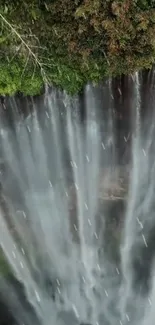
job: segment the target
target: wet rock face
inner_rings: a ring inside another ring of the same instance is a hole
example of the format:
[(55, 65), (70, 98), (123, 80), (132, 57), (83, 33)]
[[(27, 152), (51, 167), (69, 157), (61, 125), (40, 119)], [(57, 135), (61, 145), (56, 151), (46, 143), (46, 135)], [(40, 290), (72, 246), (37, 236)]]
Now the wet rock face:
[(1, 299), (0, 297), (0, 325), (13, 325), (17, 324), (15, 322), (15, 320), (12, 314), (9, 309), (8, 309), (4, 303)]
[(5, 282), (5, 281), (2, 280), (1, 284), (0, 301), (0, 325), (21, 325), (21, 319), (20, 315), (22, 315), (22, 323), (26, 325), (30, 324), (30, 323), (34, 325), (41, 325), (31, 304), (27, 299), (26, 295), (25, 290), (22, 283), (19, 282), (14, 276), (10, 274), (7, 278), (7, 286)]
[[(96, 218), (96, 233), (97, 235), (101, 234), (101, 229), (103, 229), (103, 237), (105, 237), (107, 242), (105, 243), (103, 241), (103, 245), (106, 244), (107, 250), (111, 243), (113, 243), (114, 248), (118, 249), (118, 244), (120, 240), (121, 236), (121, 232), (123, 228), (124, 222), (124, 217), (126, 206), (126, 202), (128, 191), (129, 166), (122, 168), (118, 165), (113, 174), (110, 168), (105, 169), (101, 170), (99, 179), (98, 198), (98, 205), (95, 218)], [(77, 199), (76, 190), (74, 184), (68, 189), (68, 196), (70, 216), (70, 222), (71, 232), (73, 235), (73, 239), (75, 242), (79, 242), (78, 230), (77, 205)], [(111, 250), (115, 251), (113, 250), (111, 245)]]

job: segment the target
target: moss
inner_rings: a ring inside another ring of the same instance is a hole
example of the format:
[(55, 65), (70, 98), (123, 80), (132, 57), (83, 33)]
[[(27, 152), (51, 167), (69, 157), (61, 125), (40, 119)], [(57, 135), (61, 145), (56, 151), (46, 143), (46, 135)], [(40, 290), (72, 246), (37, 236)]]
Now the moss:
[(105, 76), (110, 76), (133, 72), (137, 70), (150, 67), (154, 63), (155, 55), (155, 0), (104, 0), (43, 0), (15, 0), (11, 2), (8, 0), (0, 0), (0, 44), (0, 68), (2, 72), (0, 75), (0, 93), (7, 94), (12, 94), (18, 91), (32, 95), (39, 93), (42, 88), (44, 83), (54, 84), (66, 90), (72, 94), (80, 91), (87, 81), (97, 82)]
[(0, 248), (0, 276), (5, 276), (5, 278), (11, 275), (11, 271), (3, 254)]

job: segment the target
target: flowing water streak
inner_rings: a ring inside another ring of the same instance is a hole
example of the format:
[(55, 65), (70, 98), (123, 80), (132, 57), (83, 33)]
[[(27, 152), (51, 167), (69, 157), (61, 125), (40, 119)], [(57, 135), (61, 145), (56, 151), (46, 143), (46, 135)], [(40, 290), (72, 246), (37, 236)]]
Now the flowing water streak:
[(135, 115), (136, 123), (135, 127), (136, 137), (139, 138), (140, 136), (141, 119), (141, 105), (140, 88), (140, 77), (138, 72), (136, 72), (135, 75), (135, 82), (134, 86), (135, 90), (134, 89), (135, 95), (135, 106), (136, 110)]
[[(112, 149), (111, 156), (111, 163), (112, 171), (115, 167), (117, 159), (116, 144), (116, 128), (114, 116), (114, 110), (115, 112), (114, 105), (114, 99), (112, 85), (112, 79), (110, 78), (108, 83), (109, 99), (108, 119), (109, 127), (108, 134), (109, 132), (111, 139), (111, 145)], [(120, 93), (120, 96), (122, 96), (122, 93)]]
[[(26, 204), (30, 216), (29, 225), (26, 232), (26, 222), (23, 228), (23, 221), (19, 219), (16, 212), (9, 205), (11, 217), (11, 220), (23, 244), (25, 244), (25, 250), (28, 254), (28, 260), (26, 256), (22, 254), (21, 247), (16, 242), (12, 229), (9, 229), (5, 217), (1, 213), (1, 246), (14, 273), (18, 280), (23, 282), (28, 300), (33, 306), (38, 316), (41, 320), (41, 324), (47, 324), (47, 319), (46, 315), (52, 308), (52, 301), (47, 299), (46, 295), (34, 277), (34, 265), (36, 268), (36, 265), (28, 264), (30, 260), (35, 263), (37, 255), (41, 246), (43, 246), (43, 251), (46, 252), (46, 247), (48, 243), (48, 234), (50, 236), (47, 225), (48, 222), (51, 230), (52, 230), (48, 212), (48, 205), (45, 209), (45, 203), (43, 199), (39, 204), (40, 197), (35, 196), (35, 186), (38, 185), (38, 177), (39, 179), (39, 186), (44, 185), (41, 181), (48, 183), (46, 157), (39, 127), (33, 129), (34, 132), (33, 137), (33, 149), (37, 150), (36, 155), (38, 159), (37, 172), (35, 171), (34, 164), (31, 154), (31, 149), (25, 126), (24, 124), (17, 137), (15, 136), (21, 156), (24, 165), (30, 193), (26, 194), (25, 185), (23, 181), (23, 176), (19, 167), (18, 162), (12, 147), (12, 140), (6, 130), (3, 135), (3, 148), (5, 156), (17, 179), (18, 184), (25, 199), (28, 197)], [(33, 238), (35, 238), (38, 245), (37, 247), (38, 251), (31, 251), (31, 247), (33, 247)], [(52, 320), (55, 321), (55, 308), (53, 308), (52, 315)], [(40, 228), (39, 222), (43, 221), (43, 215), (44, 217), (44, 227)], [(57, 202), (53, 208), (53, 212), (56, 216)], [(51, 239), (47, 251), (50, 253)], [(19, 312), (19, 318), (22, 317), (22, 309)], [(35, 115), (35, 125), (37, 122), (37, 118)], [(46, 232), (46, 236), (44, 237), (44, 232)], [(53, 230), (57, 232), (57, 228)], [(43, 241), (39, 241), (41, 237)], [(53, 255), (51, 259), (55, 259)], [(25, 215), (23, 211), (23, 218)], [(14, 247), (15, 252), (12, 251)], [(47, 202), (49, 206), (48, 199)], [(31, 324), (31, 319), (29, 321)]]
[[(18, 280), (23, 282), (28, 300), (33, 306), (41, 324), (55, 323), (60, 310), (69, 311), (73, 310), (76, 318), (97, 323), (98, 319), (98, 311), (95, 301), (93, 289), (96, 284), (96, 279), (93, 273), (98, 264), (96, 240), (96, 226), (95, 217), (97, 205), (98, 176), (99, 166), (99, 156), (101, 145), (99, 134), (99, 126), (95, 110), (95, 101), (88, 85), (86, 97), (87, 117), (86, 126), (83, 130), (76, 118), (71, 120), (70, 107), (67, 107), (67, 126), (69, 146), (71, 154), (77, 200), (78, 220), (81, 255), (81, 262), (77, 263), (79, 256), (78, 249), (74, 247), (69, 223), (70, 215), (66, 193), (67, 182), (66, 181), (62, 151), (63, 144), (60, 134), (61, 127), (58, 103), (54, 94), (46, 96), (46, 114), (48, 129), (40, 127), (40, 123), (35, 105), (33, 116), (25, 121), (20, 125), (16, 122), (18, 118), (17, 109), (14, 110), (14, 132), (1, 125), (3, 154), (8, 170), (8, 182), (3, 183), (4, 193), (13, 195), (10, 189), (9, 177), (14, 174), (26, 211), (16, 211), (13, 200), (7, 201), (11, 223), (15, 232), (10, 227), (1, 213), (1, 236), (3, 240), (1, 246), (12, 270)], [(39, 264), (44, 258), (45, 262), (43, 267), (51, 279), (57, 277), (59, 282), (62, 283), (62, 288), (58, 290), (58, 294), (64, 302), (64, 307), (60, 306), (58, 297), (56, 300), (56, 308), (53, 308), (53, 304), (44, 287), (44, 271), (39, 270)], [(48, 162), (48, 151), (52, 151), (50, 168)], [(81, 293), (81, 275), (84, 280), (82, 286), (85, 292)], [(19, 310), (19, 320), (22, 315), (22, 310)], [(51, 141), (45, 142), (49, 135)], [(16, 247), (16, 252), (12, 251), (12, 247)], [(40, 280), (35, 277), (38, 273)], [(17, 243), (16, 234), (19, 240)]]
[(154, 128), (153, 121), (151, 122), (150, 129), (142, 129), (141, 122), (140, 105), (141, 107), (140, 90), (138, 75), (136, 74), (134, 86), (134, 97), (133, 97), (135, 117), (135, 126), (133, 130), (132, 155), (132, 167), (130, 175), (130, 185), (127, 206), (124, 230), (121, 254), (122, 262), (122, 269), (124, 278), (124, 282), (121, 293), (122, 298), (121, 303), (122, 323), (126, 323), (126, 313), (129, 314), (130, 319), (132, 319), (134, 313), (132, 308), (131, 310), (131, 305), (136, 304), (136, 313), (132, 322), (140, 322), (150, 324), (150, 319), (148, 323), (145, 320), (145, 312), (147, 315), (148, 302), (146, 298), (141, 296), (140, 291), (136, 294), (133, 289), (134, 283), (135, 271), (133, 267), (134, 260), (139, 257), (144, 249), (149, 249), (148, 244), (148, 240), (152, 225), (154, 225), (154, 206), (155, 184), (154, 180), (155, 170), (155, 164), (152, 155), (154, 152), (154, 146), (152, 141), (154, 132)]
[(87, 92), (86, 99), (87, 99), (86, 106), (86, 130), (84, 131), (77, 119), (72, 121), (71, 110), (67, 109), (68, 117), (67, 119), (68, 123), (68, 137), (72, 160), (74, 162), (73, 169), (77, 199), (77, 208), (81, 254), (81, 259), (85, 270), (84, 275), (85, 282), (84, 287), (85, 293), (88, 300), (91, 304), (91, 322), (96, 323), (97, 321), (96, 308), (92, 290), (95, 285), (95, 279), (93, 276), (93, 269), (98, 263), (94, 249), (94, 234), (96, 233), (95, 216), (97, 205), (97, 198), (99, 162), (99, 151), (100, 145), (99, 126), (97, 123), (97, 119), (95, 111), (95, 103), (92, 90), (88, 85), (86, 91)]
[(140, 142), (140, 91), (139, 76), (137, 72), (133, 78), (133, 97), (132, 101), (133, 105), (132, 111), (134, 124), (132, 125), (133, 129), (133, 134), (132, 141), (133, 139), (132, 148), (132, 165), (130, 175), (130, 182), (129, 195), (127, 205), (126, 215), (124, 229), (122, 246), (121, 253), (122, 270), (124, 279), (124, 284), (121, 290), (121, 305), (122, 321), (124, 322), (126, 318), (127, 308), (128, 310), (128, 304), (130, 304), (130, 299), (133, 299), (133, 291), (132, 287), (133, 281), (132, 258), (132, 254), (133, 244), (135, 239), (136, 233), (136, 226), (135, 228), (136, 220), (136, 210), (135, 212), (137, 201), (137, 197), (139, 189), (139, 167), (140, 159), (139, 155), (140, 147), (139, 140)]
[(149, 325), (153, 324), (155, 317), (154, 300), (155, 302), (155, 271), (154, 273), (155, 267), (155, 263), (153, 263), (152, 270), (152, 272), (151, 277), (152, 277), (151, 281), (151, 285), (150, 296), (149, 295), (147, 306), (146, 305), (144, 316), (142, 321), (142, 325), (146, 325), (150, 324)]

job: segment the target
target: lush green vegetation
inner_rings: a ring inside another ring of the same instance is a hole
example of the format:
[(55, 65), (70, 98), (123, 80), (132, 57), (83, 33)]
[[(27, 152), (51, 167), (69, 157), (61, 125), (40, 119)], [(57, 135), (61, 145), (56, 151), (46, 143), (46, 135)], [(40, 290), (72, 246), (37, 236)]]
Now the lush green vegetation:
[(18, 91), (31, 95), (39, 93), (43, 87), (44, 83), (54, 84), (66, 89), (69, 93), (74, 93), (80, 90), (87, 81), (97, 82), (105, 76), (118, 75), (124, 73), (129, 73), (144, 68), (150, 68), (155, 60), (155, 0), (51, 0), (0, 0), (0, 94), (12, 94)]

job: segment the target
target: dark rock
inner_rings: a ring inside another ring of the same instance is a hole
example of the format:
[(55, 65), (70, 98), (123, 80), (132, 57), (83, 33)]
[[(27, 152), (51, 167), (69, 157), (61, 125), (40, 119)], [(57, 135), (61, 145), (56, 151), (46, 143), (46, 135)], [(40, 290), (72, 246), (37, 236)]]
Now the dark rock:
[(15, 325), (15, 323), (16, 323), (14, 318), (11, 312), (0, 298), (0, 325)]

